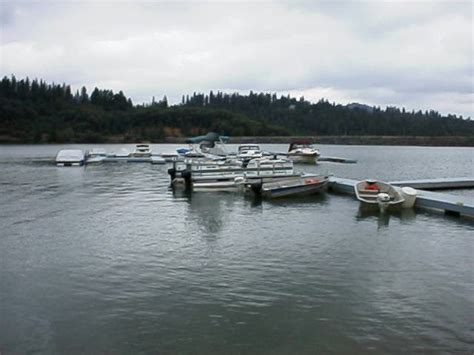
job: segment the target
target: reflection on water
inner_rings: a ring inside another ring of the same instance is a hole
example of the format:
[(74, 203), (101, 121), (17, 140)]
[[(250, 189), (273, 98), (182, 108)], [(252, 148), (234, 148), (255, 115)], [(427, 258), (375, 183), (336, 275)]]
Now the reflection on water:
[(415, 209), (411, 208), (387, 211), (385, 213), (381, 213), (377, 208), (367, 208), (361, 204), (356, 215), (356, 220), (372, 220), (377, 221), (378, 228), (388, 227), (391, 219), (395, 218), (399, 219), (401, 223), (408, 223), (414, 221), (416, 217)]
[[(410, 210), (382, 214), (361, 212), (357, 201), (345, 195), (325, 194), (293, 199), (260, 200), (234, 193), (194, 193), (170, 189), (166, 167), (143, 164), (107, 164), (82, 168), (57, 168), (51, 163), (31, 163), (30, 156), (53, 157), (58, 146), (20, 147), (0, 151), (0, 205), (8, 207), (0, 209), (0, 349), (6, 353), (275, 353), (408, 353), (416, 351), (431, 353), (468, 353), (473, 346), (471, 319), (466, 311), (474, 307), (472, 245), (473, 223), (444, 215)], [(434, 150), (420, 148), (328, 147), (334, 152), (326, 154), (359, 158), (359, 163), (348, 166), (330, 165), (338, 176), (355, 177), (378, 171), (380, 149), (394, 160), (392, 170), (382, 172), (393, 179), (404, 178), (408, 170), (399, 168), (408, 161), (413, 178), (435, 176), (444, 170), (441, 161), (448, 158), (452, 176), (465, 175), (466, 155), (473, 151), (439, 149), (430, 171), (425, 163)], [(323, 164), (301, 168), (317, 173)], [(171, 149), (154, 146), (154, 151)]]
[(207, 234), (214, 236), (219, 232), (220, 232), (229, 214), (233, 212), (233, 210), (236, 194), (221, 192), (208, 193), (204, 192), (202, 193), (197, 193), (191, 194), (187, 200), (188, 204), (188, 214), (191, 220), (198, 224), (203, 230)]

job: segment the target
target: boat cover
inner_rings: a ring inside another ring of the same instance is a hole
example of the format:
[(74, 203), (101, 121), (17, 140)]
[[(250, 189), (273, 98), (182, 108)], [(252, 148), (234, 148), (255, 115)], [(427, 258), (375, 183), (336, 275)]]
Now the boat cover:
[(178, 154), (183, 155), (184, 155), (190, 151), (190, 149), (186, 148), (179, 148), (176, 150)]
[(306, 139), (303, 139), (299, 140), (295, 140), (290, 143), (289, 150), (287, 151), (290, 151), (294, 149), (296, 145), (310, 145), (313, 143), (310, 140)]
[(225, 141), (229, 139), (229, 137), (227, 136), (221, 136), (218, 134), (214, 132), (210, 132), (206, 134), (207, 135), (188, 138), (185, 143), (195, 144), (200, 143), (206, 141), (211, 142), (222, 141), (220, 140)]

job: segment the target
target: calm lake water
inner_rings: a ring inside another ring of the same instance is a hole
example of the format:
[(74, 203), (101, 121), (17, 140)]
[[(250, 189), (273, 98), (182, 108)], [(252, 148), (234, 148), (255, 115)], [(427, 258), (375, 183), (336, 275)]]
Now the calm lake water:
[[(61, 146), (0, 146), (0, 353), (110, 353), (209, 354), (254, 353), (280, 354), (349, 353), (353, 354), (450, 353), (472, 354), (474, 345), (474, 222), (419, 210), (386, 217), (359, 214), (358, 203), (348, 196), (332, 194), (317, 197), (260, 203), (234, 193), (197, 193), (190, 196), (170, 190), (166, 167), (147, 164), (107, 164), (82, 168), (56, 168), (51, 161)], [(302, 167), (308, 171), (332, 173), (337, 176), (351, 178), (406, 179), (474, 176), (474, 148), (456, 148), (338, 146), (319, 146), (323, 155), (356, 158), (359, 164), (322, 163), (314, 167)], [(170, 151), (179, 146), (153, 145), (154, 152)], [(266, 150), (285, 151), (286, 145), (266, 145)], [(456, 191), (472, 201), (473, 191)], [(110, 150), (118, 146), (103, 146)]]

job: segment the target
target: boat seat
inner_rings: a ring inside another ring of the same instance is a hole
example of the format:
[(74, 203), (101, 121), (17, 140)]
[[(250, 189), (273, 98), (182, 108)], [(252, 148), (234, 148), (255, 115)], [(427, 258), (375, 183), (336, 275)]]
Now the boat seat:
[(365, 190), (360, 190), (361, 193), (373, 195), (377, 195), (380, 191), (379, 189), (363, 189)]
[[(378, 194), (373, 194), (359, 193), (359, 197), (369, 199), (376, 199)], [(390, 195), (388, 196), (390, 196), (390, 200), (394, 200), (395, 198), (394, 196)]]
[(377, 195), (373, 194), (365, 194), (359, 193), (359, 197), (361, 198), (368, 199), (374, 199), (374, 201), (377, 197)]

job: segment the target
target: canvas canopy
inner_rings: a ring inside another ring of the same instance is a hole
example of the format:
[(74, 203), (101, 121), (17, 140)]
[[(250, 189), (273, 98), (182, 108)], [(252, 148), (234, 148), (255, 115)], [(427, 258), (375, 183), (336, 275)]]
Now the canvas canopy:
[(229, 137), (225, 136), (221, 136), (218, 134), (214, 132), (210, 132), (205, 135), (189, 138), (185, 141), (187, 142), (185, 143), (196, 144), (203, 142), (208, 142), (225, 141), (229, 139)]

